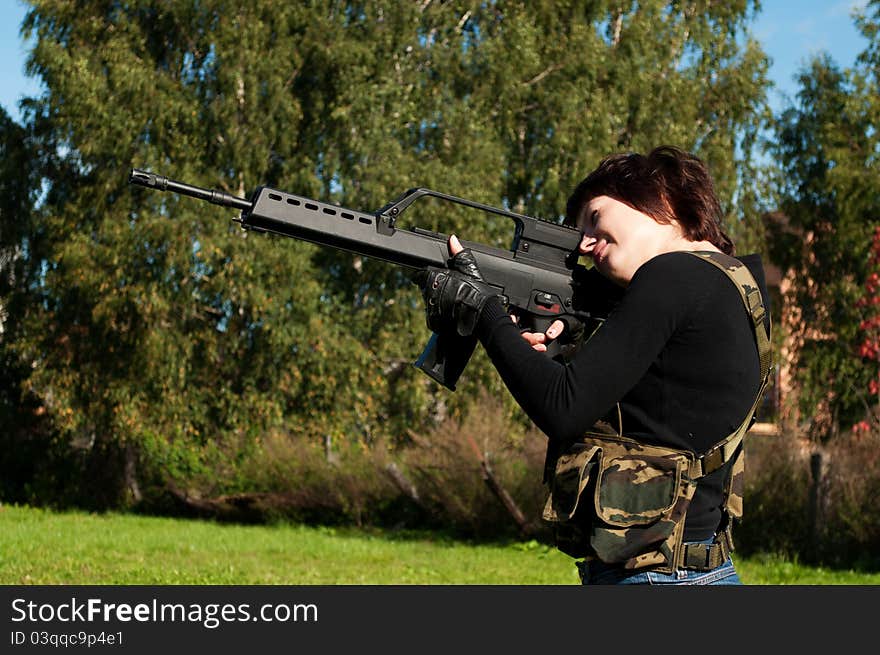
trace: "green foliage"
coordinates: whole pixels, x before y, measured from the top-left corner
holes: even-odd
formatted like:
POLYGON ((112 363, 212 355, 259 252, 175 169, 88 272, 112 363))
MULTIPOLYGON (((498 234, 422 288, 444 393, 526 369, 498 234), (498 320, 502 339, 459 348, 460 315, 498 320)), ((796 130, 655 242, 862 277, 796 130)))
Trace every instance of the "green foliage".
POLYGON ((38 180, 34 140, 26 129, 18 125, 0 107, 0 372, 0 488, 0 496, 24 500, 35 492, 36 474, 40 461, 51 459, 56 468, 53 475, 61 477, 64 466, 59 464, 46 421, 41 411, 39 398, 27 392, 26 383, 32 372, 32 363, 18 355, 14 346, 26 334, 23 317, 32 304, 40 301, 41 259, 47 232, 40 226, 32 209, 37 194, 38 180))
POLYGON ((834 420, 816 433, 817 439, 832 436, 838 425, 847 427, 865 416, 865 391, 872 373, 858 355, 862 311, 858 305, 867 275, 871 237, 880 220, 880 180, 877 176, 877 160, 880 150, 878 86, 877 25, 880 18, 880 3, 870 2, 875 18, 862 18, 860 25, 864 35, 873 41, 852 70, 841 70, 826 56, 817 56, 801 74, 797 101, 780 115, 771 152, 778 165, 775 188, 779 209, 787 219, 775 229, 772 260, 797 274, 799 280, 790 299, 801 313, 802 324, 794 336, 803 344, 796 371, 802 415, 812 418, 823 405, 834 420))
MULTIPOLYGON (((525 423, 482 353, 476 355, 455 395, 435 386, 409 365, 428 336, 419 299, 405 275, 388 265, 287 240, 243 234, 231 225, 224 210, 127 186, 128 169, 135 166, 243 196, 262 183, 358 209, 378 208, 409 187, 424 186, 556 220, 568 192, 606 153, 670 142, 703 154, 715 174, 734 232, 749 212, 739 187, 749 166, 747 141, 761 122, 767 62, 747 31, 756 3, 555 1, 351 2, 106 1, 33 0, 22 30, 35 41, 28 65, 47 91, 24 106, 41 195, 37 207, 8 244, 34 243, 25 260, 32 274, 16 311, 16 335, 2 346, 57 452, 68 455, 74 498, 110 505, 136 502, 150 492, 213 476, 235 488, 241 481, 221 477, 258 448, 261 436, 284 433, 307 444, 404 445, 408 430, 425 431, 443 417, 462 418, 481 390, 505 398, 507 415, 525 423)), ((512 225, 477 214, 428 203, 408 210, 407 222, 507 247, 512 225)), ((39 443, 36 430, 25 429, 32 446, 39 443)))

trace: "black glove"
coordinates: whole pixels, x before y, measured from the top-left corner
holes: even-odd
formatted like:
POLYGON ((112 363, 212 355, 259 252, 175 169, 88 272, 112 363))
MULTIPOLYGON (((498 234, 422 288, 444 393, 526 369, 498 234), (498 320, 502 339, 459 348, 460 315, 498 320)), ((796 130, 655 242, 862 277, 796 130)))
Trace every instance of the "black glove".
POLYGON ((496 290, 484 282, 472 253, 469 249, 465 249, 450 259, 448 270, 432 267, 416 275, 414 280, 421 288, 426 304, 427 327, 438 334, 453 332, 461 336, 471 336, 474 332, 481 312, 490 298, 501 297, 496 290))

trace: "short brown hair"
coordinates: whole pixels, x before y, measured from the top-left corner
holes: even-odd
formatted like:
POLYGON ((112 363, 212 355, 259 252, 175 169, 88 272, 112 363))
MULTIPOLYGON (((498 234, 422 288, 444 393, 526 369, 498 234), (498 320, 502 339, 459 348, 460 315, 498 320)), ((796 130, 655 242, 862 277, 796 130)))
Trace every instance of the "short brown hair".
POLYGON ((597 168, 582 181, 568 199, 565 223, 574 226, 584 206, 593 198, 604 195, 619 201, 651 217, 660 224, 668 224, 675 220, 681 225, 685 237, 694 241, 708 241, 727 254, 734 255, 734 244, 721 228, 722 211, 715 192, 713 181, 704 163, 698 157, 672 146, 659 146, 646 155, 636 153, 611 155, 603 159, 597 168))

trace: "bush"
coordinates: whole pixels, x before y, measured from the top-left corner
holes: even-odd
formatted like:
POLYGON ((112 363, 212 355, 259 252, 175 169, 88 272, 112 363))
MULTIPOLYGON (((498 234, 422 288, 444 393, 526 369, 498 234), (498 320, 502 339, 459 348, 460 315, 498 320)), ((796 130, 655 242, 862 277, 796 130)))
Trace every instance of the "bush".
POLYGON ((465 538, 488 539, 528 536, 532 538, 547 536, 539 518, 545 498, 541 481, 546 438, 535 430, 524 431, 501 403, 484 396, 463 419, 447 418, 422 435, 411 433, 405 444, 394 448, 381 443, 363 444, 342 442, 337 445, 280 432, 266 437, 238 464, 218 456, 214 471, 191 476, 185 483, 168 482, 168 493, 141 505, 143 510, 180 513, 245 522, 285 520, 319 524, 441 529, 465 538))
POLYGON ((463 420, 447 419, 423 436, 413 438, 413 443, 400 455, 404 470, 418 491, 422 505, 434 522, 452 529, 457 533, 477 538, 521 536, 546 536, 540 518, 545 498, 542 477, 546 437, 536 430, 522 431, 506 414, 502 404, 483 396, 463 420))
POLYGON ((808 506, 810 481, 809 476, 808 456, 804 454, 800 440, 791 434, 777 437, 750 436, 746 438, 744 513, 741 523, 734 526, 734 537, 738 552, 749 554, 760 552, 773 552, 795 554, 805 544, 809 542, 808 506))
POLYGON ((829 463, 826 480, 822 486, 827 494, 819 508, 819 530, 821 542, 817 555, 823 560, 836 564, 875 566, 880 562, 878 555, 880 544, 880 437, 877 431, 841 437, 825 450, 829 463))
POLYGON ((842 435, 827 445, 820 446, 798 433, 790 432, 776 438, 751 437, 747 442, 745 513, 743 522, 735 530, 739 551, 745 554, 768 552, 785 554, 795 559, 834 566, 877 566, 880 539, 880 454, 880 435, 876 432, 842 435))
MULTIPOLYGON (((529 428, 500 401, 487 395, 476 400, 465 417, 446 417, 430 430, 385 442, 366 443, 305 437, 299 432, 269 434, 246 447, 232 439, 217 443, 216 452, 200 466, 183 472, 170 469, 144 480, 144 494, 137 510, 154 513, 190 515, 242 522, 292 521, 312 524, 368 526, 435 530, 473 539, 529 538, 552 544, 552 534, 540 519, 546 493, 542 478, 546 438, 534 428, 529 428)), ((733 530, 739 554, 775 553, 806 562, 839 566, 877 566, 880 539, 880 432, 845 434, 822 446, 791 430, 777 437, 751 436, 746 440, 745 517, 733 530)), ((100 478, 86 475, 77 458, 58 451, 57 461, 68 461, 67 468, 53 466, 54 477, 45 475, 43 468, 26 471, 27 482, 3 487, 3 499, 33 503, 63 495, 100 510, 100 497, 87 494, 90 482, 100 478)), ((2 462, 7 469, 19 461, 44 462, 52 447, 33 439, 8 450, 2 462)))

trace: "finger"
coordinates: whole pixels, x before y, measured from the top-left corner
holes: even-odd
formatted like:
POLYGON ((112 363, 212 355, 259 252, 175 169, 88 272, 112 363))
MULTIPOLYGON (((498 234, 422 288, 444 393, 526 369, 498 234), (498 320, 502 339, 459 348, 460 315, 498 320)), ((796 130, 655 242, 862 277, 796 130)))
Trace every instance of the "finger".
POLYGON ((542 333, 530 332, 521 332, 521 337, 534 347, 538 345, 543 345, 546 340, 546 336, 542 333))
POLYGON ((460 242, 456 235, 452 234, 449 238, 448 243, 448 247, 450 255, 454 256, 463 250, 463 247, 460 242))
POLYGON ((565 325, 562 321, 556 319, 545 332, 547 338, 552 339, 556 338, 563 332, 565 325))

